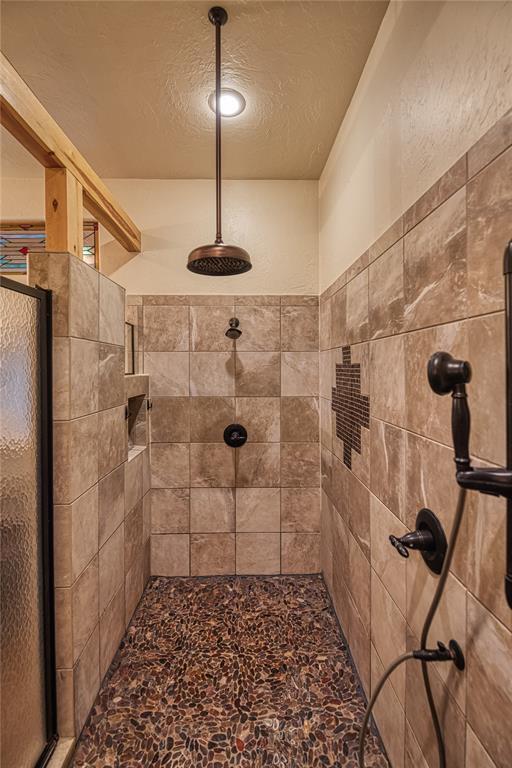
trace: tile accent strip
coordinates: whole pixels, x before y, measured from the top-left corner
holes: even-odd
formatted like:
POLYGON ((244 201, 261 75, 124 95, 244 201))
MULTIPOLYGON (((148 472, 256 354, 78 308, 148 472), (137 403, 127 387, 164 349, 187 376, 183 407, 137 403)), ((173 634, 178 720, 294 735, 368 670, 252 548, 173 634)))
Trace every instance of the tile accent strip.
POLYGON ((361 367, 359 363, 352 363, 350 346, 343 346, 342 351, 342 364, 336 364, 336 386, 332 390, 332 402, 331 406, 336 415, 336 435, 343 443, 343 462, 350 470, 352 465, 352 449, 361 454, 361 427, 369 429, 370 423, 370 408, 369 397, 361 394, 361 367))

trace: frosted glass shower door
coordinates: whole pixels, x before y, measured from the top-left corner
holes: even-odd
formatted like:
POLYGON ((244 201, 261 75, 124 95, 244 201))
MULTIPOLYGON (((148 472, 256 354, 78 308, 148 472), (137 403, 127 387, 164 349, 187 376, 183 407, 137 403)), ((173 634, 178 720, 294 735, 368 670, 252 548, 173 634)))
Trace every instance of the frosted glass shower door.
POLYGON ((33 289, 0 277, 0 680, 1 702, 0 765, 4 768, 33 768, 44 763, 55 742, 55 711, 51 584, 52 575, 49 543, 51 512, 51 448, 50 435, 51 403, 48 395, 49 361, 47 346, 49 335, 49 296, 45 291, 33 289))

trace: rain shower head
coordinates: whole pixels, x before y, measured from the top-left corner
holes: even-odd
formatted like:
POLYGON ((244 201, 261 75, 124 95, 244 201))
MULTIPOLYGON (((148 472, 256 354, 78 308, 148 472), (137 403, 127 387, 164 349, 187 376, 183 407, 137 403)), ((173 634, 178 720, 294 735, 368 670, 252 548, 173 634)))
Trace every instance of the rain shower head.
POLYGON ((251 269, 251 264, 249 255, 243 248, 232 245, 226 245, 222 242, 197 247, 189 254, 187 268, 194 273, 199 274, 213 276, 230 276, 244 273, 251 269))
POLYGON ((229 322, 229 327, 225 333, 227 337, 233 340, 237 340, 241 336, 242 332, 239 328, 240 323, 237 318, 231 318, 229 322))
POLYGON ((229 276, 241 274, 249 271, 252 267, 249 254, 242 248, 234 245, 224 245, 222 237, 222 227, 221 214, 222 204, 221 189, 222 175, 221 152, 221 114, 220 107, 221 85, 221 27, 228 21, 228 14, 222 7, 216 6, 209 10, 208 18, 215 28, 216 79, 215 96, 216 146, 216 237, 214 243, 197 247, 189 254, 187 266, 188 270, 194 273, 209 276, 229 276))

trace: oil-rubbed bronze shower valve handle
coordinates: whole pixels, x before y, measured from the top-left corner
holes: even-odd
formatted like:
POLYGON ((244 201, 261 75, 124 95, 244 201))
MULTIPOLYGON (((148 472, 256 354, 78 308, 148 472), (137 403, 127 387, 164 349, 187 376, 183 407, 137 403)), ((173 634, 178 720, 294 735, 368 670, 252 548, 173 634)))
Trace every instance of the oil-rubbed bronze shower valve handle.
POLYGON ((389 540, 391 543, 402 557, 407 558, 409 557, 409 552, 407 548, 402 544, 401 540, 393 535, 389 535, 389 540))

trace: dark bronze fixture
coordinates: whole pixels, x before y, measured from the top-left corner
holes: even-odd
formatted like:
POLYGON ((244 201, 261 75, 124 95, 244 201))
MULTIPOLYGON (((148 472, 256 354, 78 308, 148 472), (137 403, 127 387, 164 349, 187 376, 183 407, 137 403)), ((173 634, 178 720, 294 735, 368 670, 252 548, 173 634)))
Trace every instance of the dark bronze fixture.
POLYGON ((505 249, 503 267, 505 282, 506 375, 507 468, 485 468, 472 466, 469 448, 470 426, 470 413, 467 401, 466 385, 471 379, 471 368, 468 362, 456 360, 447 352, 436 352, 430 359, 428 365, 428 377, 431 388, 439 395, 452 394, 452 435, 457 482, 461 488, 506 498, 507 503, 506 551, 505 592, 508 605, 512 608, 512 325, 512 240, 505 249))
POLYGON ((231 318, 229 322, 229 327, 224 334, 229 338, 233 340, 237 340, 241 336, 242 332, 239 328, 240 323, 237 318, 231 318))
POLYGON ((249 254, 242 248, 234 245, 224 245, 222 237, 221 206, 222 201, 221 188, 222 165, 221 160, 221 115, 220 106, 221 84, 221 27, 228 21, 228 15, 223 7, 212 7, 208 14, 209 21, 215 26, 216 56, 215 116, 216 124, 216 234, 215 243, 197 247, 189 254, 187 268, 194 273, 212 276, 226 276, 242 274, 248 271, 252 268, 249 254))
POLYGON ((241 447, 247 440, 247 431, 241 424, 231 424, 226 427, 224 431, 224 442, 229 446, 233 448, 241 447))
POLYGON ((447 546, 446 538, 441 523, 435 514, 430 509, 424 508, 418 512, 416 519, 416 530, 398 538, 390 534, 389 539, 391 543, 402 557, 409 558, 409 549, 420 551, 425 562, 430 569, 437 574, 441 573, 447 546))

